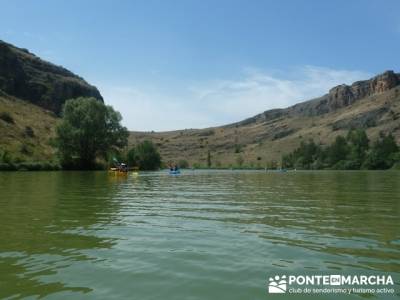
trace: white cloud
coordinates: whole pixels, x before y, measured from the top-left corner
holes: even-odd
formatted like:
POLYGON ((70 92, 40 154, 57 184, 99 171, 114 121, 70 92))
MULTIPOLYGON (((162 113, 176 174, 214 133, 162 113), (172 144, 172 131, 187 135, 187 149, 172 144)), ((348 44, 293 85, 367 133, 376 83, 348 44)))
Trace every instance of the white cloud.
POLYGON ((212 124, 214 120, 208 117, 204 111, 198 111, 195 105, 176 98, 172 95, 167 95, 148 90, 142 90, 135 87, 111 86, 106 86, 97 84, 107 104, 111 105, 121 113, 123 117, 123 124, 131 130, 145 131, 158 130, 167 130, 189 128, 195 128, 200 124, 207 127, 207 124, 212 124))
POLYGON ((302 101, 317 97, 327 93, 329 89, 336 85, 344 83, 350 84, 355 81, 370 78, 370 74, 360 71, 338 70, 312 66, 306 66, 283 73, 279 72, 269 73, 261 70, 251 69, 246 69, 238 80, 226 80, 218 79, 205 82, 199 82, 187 84, 178 92, 172 90, 163 94, 156 86, 149 87, 119 86, 99 83, 97 84, 107 103, 112 105, 121 112, 124 118, 124 124, 131 130, 166 130, 190 128, 199 128, 220 125, 241 120, 269 109, 286 107, 302 101))

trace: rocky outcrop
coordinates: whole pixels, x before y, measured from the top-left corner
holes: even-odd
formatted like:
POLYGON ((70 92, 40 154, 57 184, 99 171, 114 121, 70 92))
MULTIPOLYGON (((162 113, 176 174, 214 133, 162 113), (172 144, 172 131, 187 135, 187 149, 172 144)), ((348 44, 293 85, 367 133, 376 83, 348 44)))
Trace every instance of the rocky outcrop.
POLYGON ((293 116, 316 116, 335 111, 341 108, 349 106, 360 100, 372 95, 382 93, 400 85, 400 74, 397 74, 392 71, 387 71, 370 79, 356 82, 351 85, 344 84, 334 87, 325 95, 315 99, 300 103, 286 109, 287 113, 293 116))
POLYGON ((392 71, 387 71, 369 80, 355 82, 351 86, 345 85, 340 85, 331 89, 327 95, 326 110, 329 111, 348 106, 352 104, 358 100, 374 94, 381 93, 393 88, 400 84, 400 75, 395 73, 392 71))
POLYGON ((257 115, 239 122, 233 123, 223 127, 235 127, 258 123, 266 123, 275 121, 280 118, 291 117, 306 117, 319 116, 351 105, 360 100, 372 95, 377 95, 400 85, 400 75, 392 71, 387 71, 368 80, 355 82, 351 85, 342 84, 332 88, 328 93, 321 97, 300 103, 284 109, 275 109, 269 110, 257 115))
POLYGON ((18 48, 0 40, 0 90, 8 94, 27 101, 54 112, 57 114, 61 113, 62 106, 67 99, 75 98, 80 96, 89 97, 94 97, 103 102, 103 99, 96 87, 88 84, 85 80, 64 68, 45 61, 39 58, 25 49, 18 48))

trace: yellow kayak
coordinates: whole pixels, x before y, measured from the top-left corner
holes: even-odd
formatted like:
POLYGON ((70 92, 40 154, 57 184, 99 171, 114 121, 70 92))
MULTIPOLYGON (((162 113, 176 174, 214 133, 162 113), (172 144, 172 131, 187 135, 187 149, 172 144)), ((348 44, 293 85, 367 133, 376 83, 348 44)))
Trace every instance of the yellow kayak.
POLYGON ((126 176, 128 173, 128 171, 123 171, 119 170, 116 168, 110 168, 109 171, 110 174, 113 174, 117 176, 126 176))

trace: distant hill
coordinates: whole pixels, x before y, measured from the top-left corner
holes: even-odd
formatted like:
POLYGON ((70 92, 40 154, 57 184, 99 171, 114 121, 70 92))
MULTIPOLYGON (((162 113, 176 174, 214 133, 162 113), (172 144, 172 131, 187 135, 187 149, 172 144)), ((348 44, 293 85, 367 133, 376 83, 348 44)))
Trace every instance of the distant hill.
POLYGON ((94 97, 102 101, 104 100, 96 87, 90 85, 83 79, 64 68, 45 61, 36 56, 25 49, 18 48, 0 40, 0 90, 7 94, 34 104, 58 114, 61 112, 62 106, 65 100, 82 96, 94 97))
POLYGON ((255 116, 236 123, 223 126, 203 129, 190 129, 166 132, 132 132, 130 138, 130 144, 134 144, 145 139, 149 139, 156 143, 161 151, 164 160, 178 161, 183 158, 191 164, 203 166, 207 165, 207 157, 210 152, 212 166, 224 166, 237 165, 238 161, 243 161, 243 165, 264 167, 272 161, 280 161, 282 154, 290 152, 296 148, 302 140, 307 140, 311 138, 323 145, 331 143, 338 134, 346 134, 350 128, 364 128, 371 139, 375 139, 380 132, 392 133, 400 143, 400 75, 389 70, 368 80, 355 82, 351 85, 340 85, 333 88, 324 96, 297 104, 287 108, 269 110, 255 116))
POLYGON ((66 100, 81 96, 94 97, 103 102, 103 98, 97 88, 89 84, 83 79, 64 68, 45 61, 36 56, 25 49, 18 48, 0 40, 0 155, 6 151, 16 160, 31 161, 54 160, 55 149, 51 145, 51 139, 55 133, 55 128, 63 105, 66 100))

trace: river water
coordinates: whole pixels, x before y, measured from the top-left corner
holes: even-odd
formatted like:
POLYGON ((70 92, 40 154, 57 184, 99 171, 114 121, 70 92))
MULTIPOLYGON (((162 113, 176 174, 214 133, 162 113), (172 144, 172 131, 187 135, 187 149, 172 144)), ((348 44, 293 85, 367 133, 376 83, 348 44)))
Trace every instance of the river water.
POLYGON ((289 293, 274 295, 268 293, 269 278, 278 275, 310 275, 324 274, 379 275, 392 276, 394 293, 383 293, 342 295, 327 293, 318 295, 318 299, 394 299, 400 296, 400 172, 335 172, 331 171, 303 172, 206 171, 185 171, 179 176, 171 176, 164 172, 142 173, 138 176, 116 177, 105 172, 0 172, 0 298, 11 299, 44 297, 48 299, 293 299, 309 299, 309 295, 289 293))

